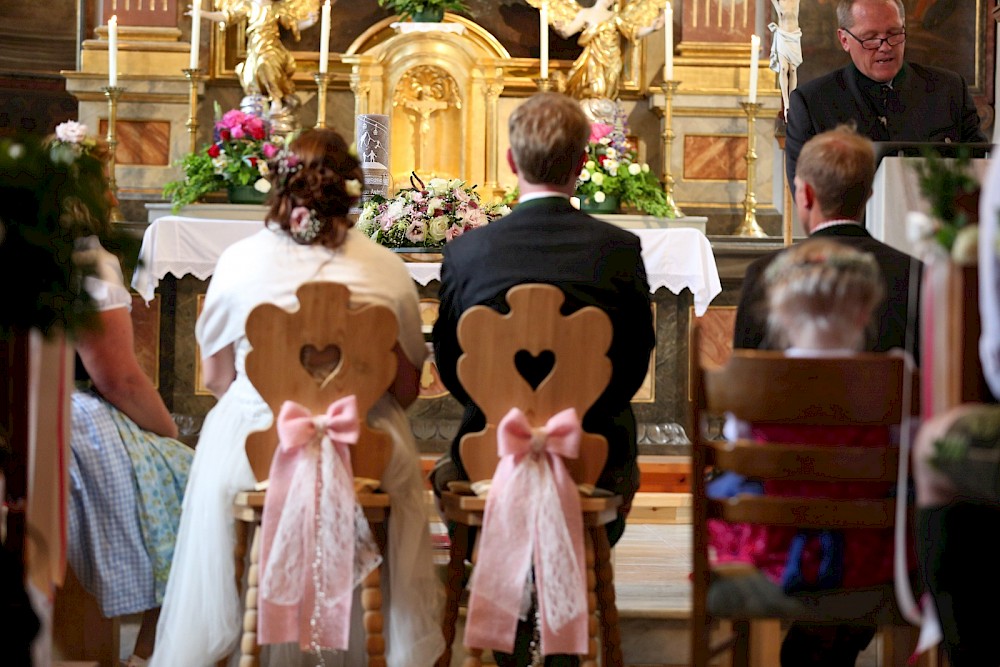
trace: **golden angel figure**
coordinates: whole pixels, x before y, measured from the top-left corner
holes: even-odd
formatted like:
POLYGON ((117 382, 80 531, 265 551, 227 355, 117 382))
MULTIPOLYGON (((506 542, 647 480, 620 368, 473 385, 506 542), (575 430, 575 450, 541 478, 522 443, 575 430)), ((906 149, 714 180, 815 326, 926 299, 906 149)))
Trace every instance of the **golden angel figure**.
POLYGON ((246 95, 261 94, 269 98, 272 116, 284 108, 296 106, 295 87, 292 78, 296 69, 295 60, 280 40, 280 27, 290 31, 298 41, 301 31, 315 24, 319 15, 320 0, 215 0, 216 11, 205 11, 200 15, 205 19, 232 25, 246 18, 247 50, 246 60, 236 67, 237 76, 246 95))
POLYGON ((584 7, 574 0, 527 0, 531 6, 538 8, 547 3, 550 23, 563 38, 581 32, 578 43, 584 50, 572 66, 567 81, 566 92, 577 99, 605 98, 617 99, 623 69, 622 40, 634 41, 663 26, 663 11, 665 4, 663 0, 596 0, 592 6, 584 7))

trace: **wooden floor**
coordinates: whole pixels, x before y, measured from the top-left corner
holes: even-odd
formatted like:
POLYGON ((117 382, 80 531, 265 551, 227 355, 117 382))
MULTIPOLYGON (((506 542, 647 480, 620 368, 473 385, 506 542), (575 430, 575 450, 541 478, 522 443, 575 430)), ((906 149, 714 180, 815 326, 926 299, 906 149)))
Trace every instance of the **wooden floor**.
MULTIPOLYGON (((669 523, 653 524, 631 522, 613 552, 617 603, 622 623, 623 648, 626 658, 626 667, 677 667, 686 663, 688 652, 687 620, 690 607, 690 525, 686 523, 669 523)), ((122 656, 127 657, 135 636, 137 616, 122 625, 122 656)), ((879 667, 877 640, 859 659, 856 667, 879 667)), ((442 524, 432 524, 432 531, 439 534, 444 530, 442 524)), ((456 660, 461 654, 461 647, 456 647, 456 660)))

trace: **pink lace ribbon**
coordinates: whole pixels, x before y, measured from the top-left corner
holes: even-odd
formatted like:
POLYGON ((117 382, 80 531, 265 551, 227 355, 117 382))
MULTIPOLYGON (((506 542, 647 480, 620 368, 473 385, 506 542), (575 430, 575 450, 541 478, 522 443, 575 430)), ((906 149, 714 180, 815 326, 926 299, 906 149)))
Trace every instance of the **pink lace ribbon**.
POLYGON ((533 429, 520 409, 513 408, 498 425, 498 452, 501 458, 490 487, 472 583, 465 636, 466 646, 511 652, 533 564, 541 624, 541 653, 545 654, 587 654, 587 608, 582 516, 578 489, 561 459, 578 457, 582 429, 575 409, 567 409, 552 417, 543 428, 533 429))
POLYGON ((260 644, 298 642, 303 650, 347 649, 353 587, 382 560, 354 493, 349 447, 359 438, 359 419, 354 395, 335 400, 322 415, 313 416, 304 406, 288 400, 282 405, 277 424, 279 443, 272 462, 262 521, 261 577, 258 628, 260 644))

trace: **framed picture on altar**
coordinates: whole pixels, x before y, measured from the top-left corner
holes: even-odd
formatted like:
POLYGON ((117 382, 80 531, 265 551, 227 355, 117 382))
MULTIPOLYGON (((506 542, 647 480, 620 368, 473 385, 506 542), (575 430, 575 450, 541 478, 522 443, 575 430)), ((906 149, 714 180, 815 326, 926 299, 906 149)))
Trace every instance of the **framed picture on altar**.
MULTIPOLYGON (((640 387, 630 401, 633 403, 654 403, 656 395, 655 388, 655 378, 656 360, 657 352, 655 346, 651 352, 646 375, 640 387)), ((653 326, 653 330, 656 331, 656 324, 657 308, 655 302, 651 302, 651 306, 653 326)))

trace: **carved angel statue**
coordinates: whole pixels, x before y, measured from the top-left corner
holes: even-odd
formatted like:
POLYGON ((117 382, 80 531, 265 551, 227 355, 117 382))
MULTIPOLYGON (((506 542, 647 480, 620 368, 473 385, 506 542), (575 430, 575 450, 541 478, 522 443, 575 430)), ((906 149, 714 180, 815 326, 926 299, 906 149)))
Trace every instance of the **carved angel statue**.
POLYGON ((664 0, 596 0, 591 7, 583 7, 575 0, 527 0, 532 7, 541 8, 543 4, 548 4, 549 20, 555 30, 564 38, 580 32, 578 43, 584 50, 572 66, 567 81, 566 92, 577 99, 606 98, 617 99, 623 69, 622 40, 635 41, 663 26, 664 0))
POLYGON ((297 67, 291 54, 281 42, 280 27, 290 31, 297 41, 300 37, 300 31, 316 24, 319 14, 320 0, 215 0, 216 11, 205 11, 200 14, 205 19, 232 25, 246 18, 247 50, 246 60, 236 67, 237 76, 246 95, 262 94, 270 100, 270 112, 272 116, 280 114, 283 109, 294 108, 298 103, 292 78, 297 67))

